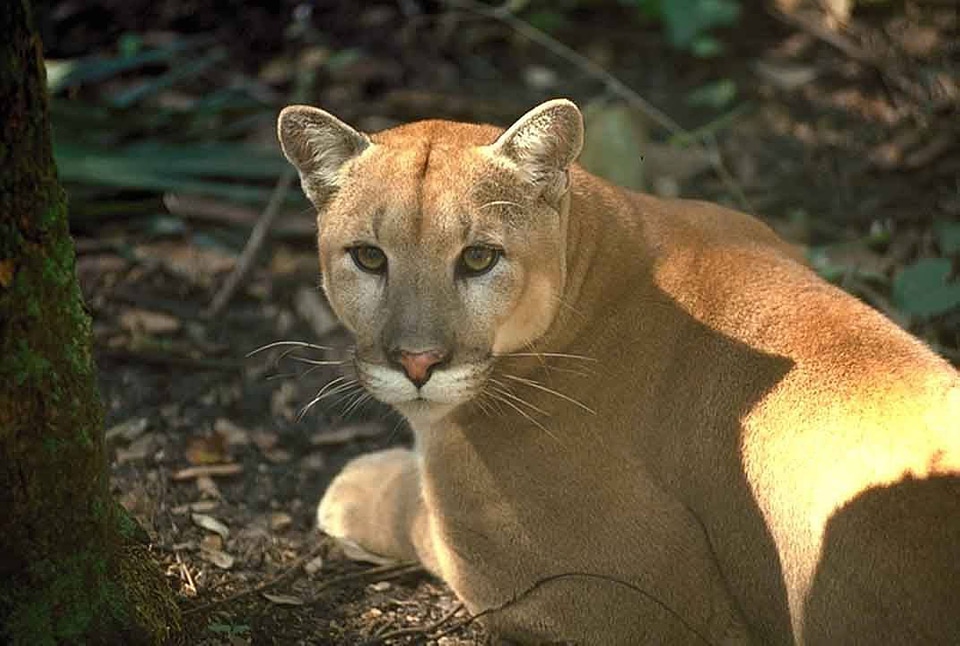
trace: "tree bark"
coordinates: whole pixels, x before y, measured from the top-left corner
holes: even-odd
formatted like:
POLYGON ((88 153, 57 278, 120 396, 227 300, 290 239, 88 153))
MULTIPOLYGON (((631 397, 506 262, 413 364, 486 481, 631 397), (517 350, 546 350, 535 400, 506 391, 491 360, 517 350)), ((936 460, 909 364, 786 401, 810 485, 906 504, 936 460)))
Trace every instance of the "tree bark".
POLYGON ((90 321, 77 284, 73 243, 69 235, 65 197, 58 183, 52 152, 42 52, 28 0, 0 1, 0 177, 0 549, 0 643, 35 645, 66 643, 155 644, 175 640, 181 624, 173 594, 139 537, 144 533, 110 497, 102 429, 102 416, 91 353, 90 321))

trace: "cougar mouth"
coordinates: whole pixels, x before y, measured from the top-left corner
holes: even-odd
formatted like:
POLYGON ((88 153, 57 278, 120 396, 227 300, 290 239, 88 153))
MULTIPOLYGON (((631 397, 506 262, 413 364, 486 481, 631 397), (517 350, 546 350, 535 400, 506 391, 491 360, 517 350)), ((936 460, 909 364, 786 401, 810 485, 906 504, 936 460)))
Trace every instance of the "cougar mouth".
POLYGON ((472 399, 480 393, 490 368, 490 362, 472 363, 439 367, 432 372, 428 380, 419 387, 404 374, 402 370, 390 366, 366 362, 358 359, 355 363, 358 380, 372 395, 382 402, 398 407, 406 405, 422 406, 456 407, 472 399))

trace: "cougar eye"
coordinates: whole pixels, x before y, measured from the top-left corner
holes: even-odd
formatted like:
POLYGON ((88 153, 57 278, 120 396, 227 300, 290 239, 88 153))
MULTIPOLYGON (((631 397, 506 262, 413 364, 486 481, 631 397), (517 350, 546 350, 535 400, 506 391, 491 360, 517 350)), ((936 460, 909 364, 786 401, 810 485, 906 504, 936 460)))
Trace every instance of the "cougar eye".
POLYGON ((386 271, 387 263, 387 258, 383 251, 378 247, 366 245, 360 245, 349 249, 349 252, 356 265, 362 270, 370 273, 381 274, 386 271))
POLYGON ((500 257, 502 252, 498 249, 490 246, 482 245, 473 245, 465 248, 461 254, 460 263, 460 270, 462 274, 473 276, 480 275, 492 269, 500 257))

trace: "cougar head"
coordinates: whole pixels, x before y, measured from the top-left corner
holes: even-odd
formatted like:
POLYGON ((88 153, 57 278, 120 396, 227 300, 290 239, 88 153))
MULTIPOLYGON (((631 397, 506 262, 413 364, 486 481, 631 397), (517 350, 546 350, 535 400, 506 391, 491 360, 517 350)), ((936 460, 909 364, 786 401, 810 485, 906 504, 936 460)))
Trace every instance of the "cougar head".
POLYGON ((284 155, 298 170, 303 190, 317 209, 319 254, 323 288, 334 311, 356 338, 354 365, 359 380, 369 392, 411 418, 441 416, 480 393, 497 357, 517 351, 541 337, 555 319, 566 277, 566 225, 570 166, 582 148, 582 117, 576 106, 568 100, 551 100, 531 110, 505 131, 491 127, 442 121, 417 122, 367 136, 320 109, 290 105, 279 114, 278 131, 284 155))

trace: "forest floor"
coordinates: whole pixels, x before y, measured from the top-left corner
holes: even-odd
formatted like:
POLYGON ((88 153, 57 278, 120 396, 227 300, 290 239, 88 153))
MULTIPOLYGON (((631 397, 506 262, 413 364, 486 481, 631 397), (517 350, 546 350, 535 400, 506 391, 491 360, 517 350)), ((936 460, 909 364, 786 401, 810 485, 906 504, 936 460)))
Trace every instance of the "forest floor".
MULTIPOLYGON (((315 528, 315 507, 330 478, 353 456, 411 440, 406 424, 388 409, 350 397, 324 399, 301 418, 300 409, 337 374, 335 366, 301 364, 295 359, 335 360, 351 341, 333 319, 319 291, 312 216, 293 188, 260 258, 227 306, 214 317, 204 313, 232 270, 264 200, 255 209, 163 186, 110 183, 111 165, 93 180, 67 165, 66 142, 95 131, 104 150, 142 140, 163 140, 188 153, 187 133, 245 125, 241 138, 273 148, 274 114, 301 87, 305 99, 368 131, 427 116, 507 125, 537 102, 559 95, 573 98, 603 123, 610 105, 631 105, 629 121, 645 159, 643 184, 655 192, 707 198, 757 213, 789 239, 806 247, 817 269, 927 340, 955 363, 960 359, 960 314, 939 304, 952 293, 960 249, 955 227, 960 218, 960 87, 957 80, 960 28, 955 7, 935 2, 906 2, 906 10, 869 6, 840 31, 775 17, 748 1, 738 27, 717 34, 726 52, 703 60, 671 49, 655 26, 640 24, 621 7, 554 15, 549 41, 530 42, 511 23, 466 11, 442 11, 438 3, 279 2, 269 10, 245 4, 230 14, 214 12, 215 2, 61 1, 51 2, 41 20, 49 59, 116 58, 122 50, 201 41, 178 65, 143 65, 114 76, 94 75, 58 93, 52 110, 78 250, 78 273, 93 319, 115 495, 146 529, 186 614, 189 644, 485 643, 486 638, 445 586, 420 571, 350 563, 315 528), (904 271, 924 259, 947 267, 926 308, 907 287, 928 274, 904 271), (204 102, 210 87, 238 88, 259 102, 256 110, 204 102), (279 348, 247 354, 278 339, 335 347, 329 352, 279 348), (636 106, 640 95, 684 127, 676 132, 636 106), (311 83, 298 85, 298 64, 310 67, 311 83), (557 43, 568 45, 583 58, 566 55, 557 43)), ((277 175, 252 175, 256 167, 237 171, 269 196, 277 175)), ((160 170, 179 165, 175 155, 160 170)))

